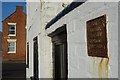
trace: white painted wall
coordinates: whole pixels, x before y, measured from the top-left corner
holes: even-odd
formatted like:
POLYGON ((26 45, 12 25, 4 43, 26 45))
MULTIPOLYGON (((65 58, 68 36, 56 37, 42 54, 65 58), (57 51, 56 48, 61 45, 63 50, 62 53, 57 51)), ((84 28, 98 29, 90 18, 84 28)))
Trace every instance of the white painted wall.
POLYGON ((46 35, 50 33, 51 33, 64 24, 67 24, 67 30, 68 54, 68 77, 71 78, 98 78, 102 76, 102 77, 117 78, 118 76, 118 3, 112 2, 87 2, 82 5, 78 7, 62 18, 45 31, 45 28, 46 24, 58 13, 64 8, 60 6, 63 4, 61 3, 47 3, 31 2, 27 1, 27 42, 31 43, 30 44, 30 54, 29 59, 30 63, 29 68, 25 69, 27 70, 26 75, 27 73, 27 78, 30 78, 30 76, 33 76, 33 38, 37 36, 38 36, 38 41, 39 63, 39 78, 51 78, 53 73, 52 70, 52 45, 51 38, 46 35), (108 19, 107 24, 108 42, 108 46, 109 62, 108 59, 103 59, 103 61, 102 62, 102 58, 90 57, 88 56, 87 51, 87 46, 86 41, 87 43, 86 36, 86 21, 93 19, 102 15, 103 15, 106 14, 108 19), (101 62, 103 67, 102 70, 104 71, 99 71, 100 63, 101 62), (107 63, 108 60, 108 66, 106 65, 107 63), (108 69, 108 72, 104 72, 107 71, 108 69), (31 29, 30 27, 31 25, 31 29))
MULTIPOLYGON (((39 33, 40 27, 40 14, 39 16, 40 12, 40 8, 39 10, 40 4, 41 3, 35 2, 28 2, 27 5, 27 27, 26 25, 27 31, 27 42, 29 42, 29 48, 30 46, 29 51, 29 68, 26 69, 26 77, 29 78, 32 76, 33 76, 33 38, 39 35, 40 31, 39 33)), ((39 41, 39 38, 38 39, 39 41)), ((39 45, 38 46, 39 48, 39 45)), ((38 51, 39 53, 39 50, 38 51)))
MULTIPOLYGON (((120 54, 118 54, 118 73, 119 78, 120 80, 120 54)), ((120 2, 119 0, 118 10, 118 14, 119 12, 118 17, 118 26, 120 25, 120 21, 119 23, 120 19, 120 2)), ((119 42, 120 39, 117 40, 119 41, 118 44, 119 44, 118 47, 118 53, 120 52, 120 45, 119 47, 120 43, 120 40, 119 42)), ((118 34, 118 38, 120 38, 120 37, 119 33, 118 34)), ((118 27, 118 31, 119 32, 120 32, 119 29, 118 27)))
MULTIPOLYGON (((29 0, 27 2, 27 27, 26 25, 27 31, 27 42, 29 42, 29 47, 30 45, 29 51, 30 49, 29 54, 29 68, 26 69, 26 77, 29 78, 32 76, 33 76, 33 38, 37 36, 38 38, 38 48, 39 64, 39 78, 52 78, 53 75, 52 70, 53 72, 52 67, 52 47, 51 38, 47 36, 47 33, 45 31, 45 27, 48 22, 63 9, 62 4, 63 3, 51 2, 29 2, 29 0)), ((26 57, 27 59, 27 56, 26 57)))
POLYGON ((46 31, 48 34, 53 32, 54 31, 59 27, 60 27, 64 24, 67 24, 67 34, 68 52, 68 77, 71 78, 118 78, 118 2, 90 2, 88 1, 75 9, 66 15, 55 23, 49 28, 46 31), (87 49, 86 29, 86 21, 96 18, 103 15, 106 14, 107 18, 107 33, 108 47, 109 61, 107 58, 101 59, 103 58, 92 57, 88 56, 87 49), (102 68, 99 67, 103 66, 102 67, 102 68))

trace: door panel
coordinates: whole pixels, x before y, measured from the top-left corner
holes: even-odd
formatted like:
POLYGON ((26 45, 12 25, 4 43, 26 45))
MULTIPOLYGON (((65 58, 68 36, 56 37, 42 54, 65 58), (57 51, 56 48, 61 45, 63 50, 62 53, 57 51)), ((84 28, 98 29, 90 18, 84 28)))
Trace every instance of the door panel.
POLYGON ((60 62, 61 64, 60 59, 60 45, 55 45, 55 78, 60 78, 61 74, 61 65, 60 62))
POLYGON ((58 45, 55 45, 55 79, 57 80, 58 78, 61 79, 59 78, 64 79, 62 78, 66 79, 67 79, 67 43, 62 43, 58 45))
POLYGON ((38 80, 38 41, 36 36, 34 39, 34 79, 37 80, 38 80))

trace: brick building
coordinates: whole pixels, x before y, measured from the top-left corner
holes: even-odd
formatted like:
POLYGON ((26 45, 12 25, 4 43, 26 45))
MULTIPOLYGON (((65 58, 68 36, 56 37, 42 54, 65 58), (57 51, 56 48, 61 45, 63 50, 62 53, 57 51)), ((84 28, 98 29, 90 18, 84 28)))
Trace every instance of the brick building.
POLYGON ((16 11, 10 15, 5 19, 4 18, 3 22, 2 26, 3 24, 2 33, 2 49, 3 53, 2 51, 3 62, 6 61, 21 61, 25 62, 25 58, 26 46, 26 28, 25 30, 26 22, 26 15, 23 11, 23 6, 16 6, 16 11))
POLYGON ((1 80, 2 76, 2 63, 1 65, 2 61, 2 42, 1 44, 2 40, 2 32, 0 30, 0 80, 1 80))
POLYGON ((2 32, 0 30, 0 54, 2 50, 2 44, 1 46, 2 38, 2 32))

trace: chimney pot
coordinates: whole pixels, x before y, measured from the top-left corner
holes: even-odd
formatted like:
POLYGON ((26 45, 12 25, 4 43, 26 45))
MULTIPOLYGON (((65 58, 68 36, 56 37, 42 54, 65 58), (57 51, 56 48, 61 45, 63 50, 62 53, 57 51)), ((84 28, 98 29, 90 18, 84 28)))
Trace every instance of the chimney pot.
POLYGON ((20 10, 21 12, 23 10, 23 6, 16 6, 16 11, 20 10))

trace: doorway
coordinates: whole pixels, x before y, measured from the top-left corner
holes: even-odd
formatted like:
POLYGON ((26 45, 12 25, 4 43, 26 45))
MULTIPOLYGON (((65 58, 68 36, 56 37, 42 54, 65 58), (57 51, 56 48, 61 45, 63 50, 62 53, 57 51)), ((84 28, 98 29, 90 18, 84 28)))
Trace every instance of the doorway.
POLYGON ((53 72, 54 80, 64 80, 62 79, 67 80, 68 68, 67 53, 67 36, 66 25, 63 25, 63 26, 59 28, 49 35, 52 39, 53 47, 53 56, 52 54, 53 58, 53 72))
POLYGON ((34 56, 33 59, 34 57, 34 80, 39 80, 38 77, 38 38, 36 36, 33 40, 34 44, 33 42, 34 46, 33 44, 34 48, 33 51, 34 49, 34 54, 33 52, 34 56))

